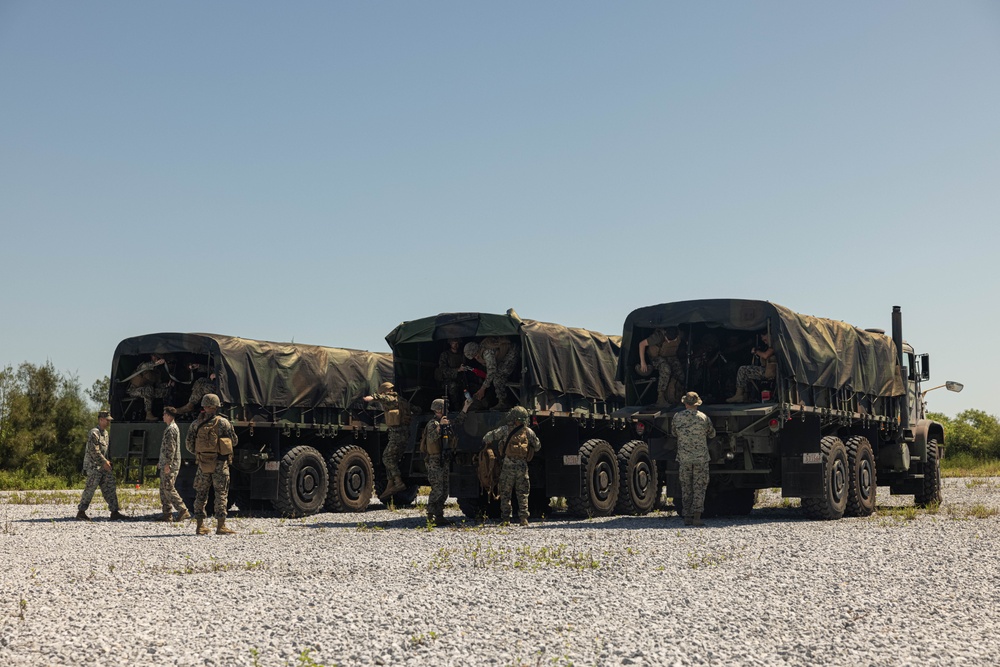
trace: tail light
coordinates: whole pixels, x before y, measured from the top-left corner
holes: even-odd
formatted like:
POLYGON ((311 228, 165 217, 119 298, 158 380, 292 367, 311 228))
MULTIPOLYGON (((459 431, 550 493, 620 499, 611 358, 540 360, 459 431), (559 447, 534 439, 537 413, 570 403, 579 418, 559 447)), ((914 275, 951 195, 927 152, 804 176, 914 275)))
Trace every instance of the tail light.
POLYGON ((777 432, 779 429, 779 422, 777 418, 772 418, 769 422, 768 426, 771 432, 777 432))

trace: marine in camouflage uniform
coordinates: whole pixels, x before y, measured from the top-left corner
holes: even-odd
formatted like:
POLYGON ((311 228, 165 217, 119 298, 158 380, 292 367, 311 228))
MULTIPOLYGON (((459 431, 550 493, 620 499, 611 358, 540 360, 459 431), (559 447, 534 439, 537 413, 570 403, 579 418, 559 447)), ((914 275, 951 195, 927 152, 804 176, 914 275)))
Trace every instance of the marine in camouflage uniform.
POLYGON ((86 514, 96 489, 100 488, 103 497, 111 511, 110 520, 126 519, 120 512, 116 489, 116 482, 108 456, 109 436, 108 429, 112 418, 107 411, 100 411, 98 415, 98 427, 93 428, 89 433, 84 452, 83 472, 86 477, 86 484, 78 508, 77 519, 87 521, 91 520, 86 514))
POLYGON ((382 456, 382 462, 386 471, 387 481, 387 486, 379 496, 380 501, 386 502, 393 494, 405 490, 406 486, 402 479, 399 463, 403 453, 407 439, 408 421, 405 417, 409 412, 403 401, 396 392, 392 383, 384 382, 380 385, 377 393, 363 397, 365 402, 377 401, 382 407, 388 425, 387 434, 387 445, 382 456), (399 422, 393 425, 392 421, 399 422))
POLYGON ((164 410, 163 421, 168 425, 165 429, 161 443, 160 455, 157 467, 160 472, 160 484, 159 488, 162 510, 162 514, 157 520, 164 521, 171 521, 171 508, 178 512, 177 521, 182 520, 190 516, 175 486, 180 467, 181 459, 179 436, 179 428, 175 421, 176 409, 168 406, 164 410))
POLYGON ((153 400, 157 398, 165 398, 168 388, 166 383, 159 382, 160 376, 159 367, 165 364, 165 360, 161 356, 153 354, 150 361, 141 363, 129 377, 130 385, 126 390, 126 394, 131 397, 142 398, 146 414, 146 421, 155 421, 155 416, 152 411, 153 400))
MULTIPOLYGON (((232 534, 233 531, 225 527, 230 479, 230 456, 219 455, 216 461, 214 470, 210 473, 205 473, 199 463, 193 485, 196 492, 194 514, 197 523, 196 534, 206 534, 210 531, 203 525, 206 518, 206 508, 209 490, 214 488, 215 492, 214 515, 217 521, 217 534, 232 534)), ((185 445, 188 451, 195 455, 195 444, 199 428, 216 417, 221 404, 219 397, 214 394, 207 394, 202 400, 203 411, 188 430, 185 445)), ((234 449, 238 443, 238 438, 229 420, 219 415, 218 436, 231 438, 234 449)))
POLYGON ((514 440, 523 437, 527 440, 527 450, 523 455, 530 457, 537 453, 541 447, 540 440, 532 429, 528 427, 529 415, 525 408, 518 406, 510 410, 507 415, 507 423, 485 434, 483 438, 484 446, 495 446, 504 453, 498 487, 502 522, 509 522, 512 514, 511 493, 516 493, 518 505, 520 526, 528 526, 530 483, 528 468, 528 459, 510 455, 512 451, 510 445, 514 440))
POLYGON ((448 339, 448 349, 444 350, 439 357, 438 367, 435 372, 435 379, 441 383, 442 387, 449 397, 453 405, 461 405, 464 400, 463 394, 462 369, 465 359, 460 339, 448 339))
POLYGON ((677 438, 677 453, 684 519, 686 525, 702 526, 701 515, 704 510, 704 501, 709 479, 709 468, 710 456, 708 448, 708 439, 715 437, 716 432, 710 419, 696 408, 703 402, 696 392, 689 392, 681 398, 686 409, 674 415, 671 425, 671 434, 677 438))
MULTIPOLYGON (((210 373, 206 376, 202 376, 195 379, 191 386, 191 393, 186 404, 177 410, 177 414, 184 414, 192 411, 195 407, 200 405, 205 395, 217 393, 218 389, 215 373, 210 373)), ((208 372, 207 367, 201 364, 192 363, 187 366, 193 372, 201 371, 208 372)))
POLYGON ((483 400, 486 390, 492 386, 498 400, 496 408, 505 409, 510 405, 510 395, 506 384, 518 366, 520 359, 520 353, 516 346, 498 337, 488 337, 479 342, 471 342, 466 344, 463 351, 466 359, 479 361, 486 369, 486 376, 480 388, 474 395, 477 400, 483 400))
POLYGON ((449 482, 450 466, 444 451, 443 432, 448 423, 447 417, 443 415, 444 407, 444 399, 435 399, 432 403, 431 408, 436 414, 427 424, 421 440, 421 449, 427 470, 428 482, 431 488, 427 506, 427 514, 428 520, 438 526, 449 525, 453 522, 444 518, 443 512, 445 502, 449 495, 449 482))
POLYGON ((636 367, 637 372, 642 376, 648 375, 650 366, 658 372, 657 394, 657 403, 665 405, 671 402, 670 387, 672 381, 681 382, 683 374, 683 367, 680 360, 677 356, 681 341, 680 334, 676 327, 666 329, 658 328, 648 337, 639 343, 640 362, 636 367), (646 371, 641 370, 646 359, 647 351, 649 351, 649 357, 646 371))
POLYGON ((760 335, 766 348, 761 349, 753 348, 752 353, 760 359, 761 365, 745 365, 738 368, 736 379, 736 393, 725 401, 729 403, 738 403, 747 401, 749 397, 749 386, 751 381, 758 381, 766 379, 768 363, 773 364, 777 362, 774 349, 770 345, 770 335, 766 332, 760 335))

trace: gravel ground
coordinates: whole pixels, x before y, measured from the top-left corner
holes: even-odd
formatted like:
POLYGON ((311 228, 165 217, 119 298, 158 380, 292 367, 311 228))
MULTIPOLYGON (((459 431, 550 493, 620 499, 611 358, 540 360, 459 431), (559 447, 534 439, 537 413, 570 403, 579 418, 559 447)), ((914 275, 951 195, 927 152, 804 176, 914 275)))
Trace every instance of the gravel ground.
MULTIPOLYGON (((106 522, 106 507, 95 500, 92 525, 72 520, 80 491, 0 493, 0 665, 457 665, 862 665, 995 664, 1000 647, 1000 479, 945 479, 945 501, 937 511, 913 511, 911 497, 891 497, 881 488, 878 512, 873 517, 826 522, 804 521, 795 505, 768 491, 749 518, 710 520, 705 528, 686 528, 672 512, 588 520, 553 518, 525 529, 470 523, 427 531, 420 509, 387 510, 377 506, 361 514, 323 514, 303 519, 232 516, 236 536, 194 536, 194 523, 106 522)), ((137 518, 150 518, 157 504, 154 493, 122 491, 125 512, 137 518)))

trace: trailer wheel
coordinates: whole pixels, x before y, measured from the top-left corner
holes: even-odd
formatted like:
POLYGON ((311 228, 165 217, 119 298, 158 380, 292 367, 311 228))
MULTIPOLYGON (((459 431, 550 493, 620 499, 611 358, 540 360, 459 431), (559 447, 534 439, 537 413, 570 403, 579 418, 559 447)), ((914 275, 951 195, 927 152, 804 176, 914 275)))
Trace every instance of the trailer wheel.
POLYGON ((329 481, 327 467, 320 452, 310 446, 298 446, 289 451, 282 459, 280 463, 277 497, 274 502, 275 507, 279 512, 292 517, 299 517, 313 514, 322 509, 327 495, 329 481))
POLYGON ((620 478, 624 486, 620 488, 616 509, 618 514, 643 515, 649 513, 653 508, 657 500, 659 488, 655 463, 650 458, 648 444, 636 439, 625 444, 617 454, 620 478))
POLYGON ((824 520, 838 519, 842 517, 846 508, 849 494, 848 490, 849 470, 846 448, 841 440, 834 436, 826 436, 819 442, 822 456, 823 480, 823 496, 819 498, 802 498, 802 507, 808 517, 824 520))
POLYGON ((876 464, 871 444, 864 436, 854 436, 847 441, 846 446, 848 458, 849 484, 848 501, 845 512, 845 516, 870 516, 874 511, 876 504, 877 483, 876 472, 876 464))
POLYGON ((373 465, 366 451, 357 445, 347 445, 338 448, 328 460, 328 469, 330 482, 325 504, 326 511, 337 512, 357 512, 366 510, 371 499, 373 487, 373 465))
POLYGON ((605 440, 593 439, 584 443, 580 449, 581 496, 567 498, 569 509, 578 516, 607 516, 613 513, 618 499, 619 489, 618 463, 614 450, 605 440))
POLYGON ((943 498, 941 488, 940 459, 940 448, 936 440, 930 439, 926 445, 927 461, 924 465, 923 478, 920 492, 914 495, 915 506, 923 507, 935 503, 940 503, 943 498))

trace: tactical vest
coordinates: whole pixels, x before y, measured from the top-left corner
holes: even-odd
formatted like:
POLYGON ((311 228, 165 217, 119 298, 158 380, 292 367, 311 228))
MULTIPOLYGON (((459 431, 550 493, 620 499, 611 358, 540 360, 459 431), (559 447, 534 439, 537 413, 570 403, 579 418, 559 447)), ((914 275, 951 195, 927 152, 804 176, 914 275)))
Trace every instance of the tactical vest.
POLYGON ((198 428, 195 439, 195 453, 212 453, 223 456, 227 456, 233 453, 232 439, 228 437, 220 437, 219 431, 221 419, 218 415, 209 420, 204 422, 198 428))
POLYGON ((441 454, 442 448, 442 443, 440 437, 435 440, 432 440, 428 437, 432 427, 432 422, 428 422, 421 437, 420 446, 420 452, 425 455, 436 456, 441 454))
POLYGON ((510 436, 506 446, 505 457, 514 460, 529 460, 533 452, 531 450, 526 426, 520 428, 510 436))

